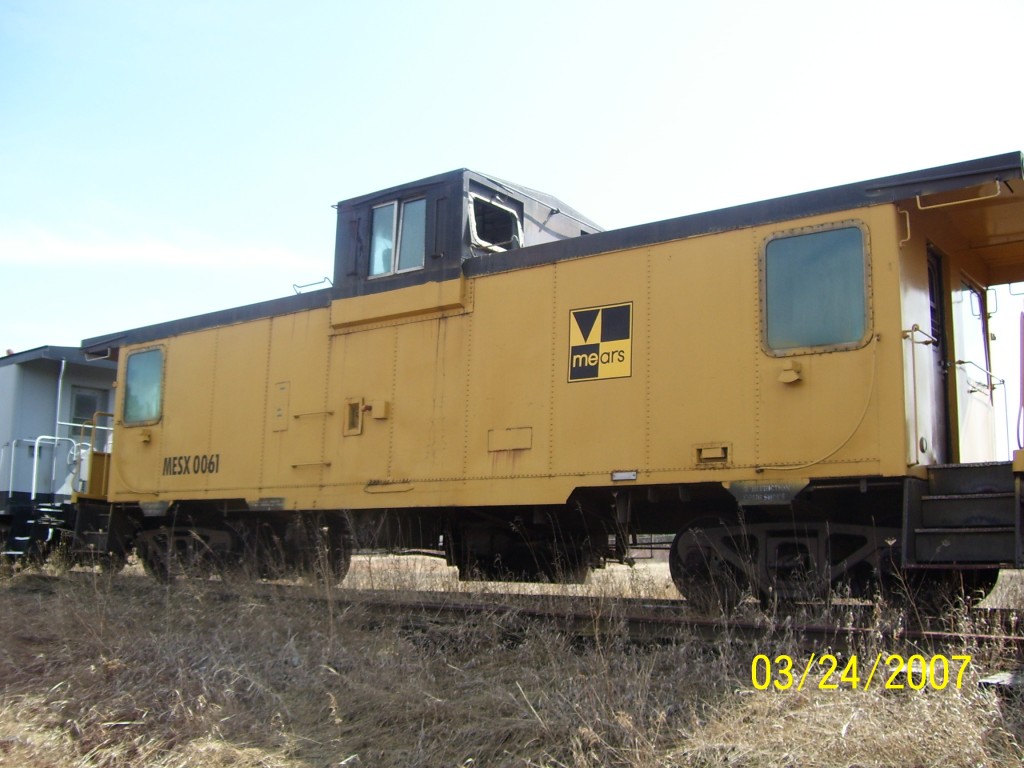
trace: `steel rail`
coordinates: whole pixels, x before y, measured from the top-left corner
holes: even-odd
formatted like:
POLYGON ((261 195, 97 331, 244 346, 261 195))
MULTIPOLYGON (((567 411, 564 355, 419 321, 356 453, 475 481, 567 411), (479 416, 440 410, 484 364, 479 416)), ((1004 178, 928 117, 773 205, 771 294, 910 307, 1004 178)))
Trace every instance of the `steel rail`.
MULTIPOLYGON (((786 646, 792 651, 825 650, 854 653, 863 648, 944 647, 971 647, 992 649, 1024 661, 1024 610, 971 608, 965 630, 952 629, 942 625, 943 617, 917 617, 908 612, 890 625, 866 625, 874 609, 871 604, 835 606, 836 621, 804 620, 797 614, 780 612, 773 615, 698 616, 682 600, 594 596, 549 595, 412 590, 373 590, 278 582, 250 582, 240 589, 228 582, 191 579, 180 582, 191 592, 198 589, 214 600, 228 601, 261 597, 267 600, 304 600, 316 605, 330 603, 349 610, 350 618, 385 621, 394 619, 411 629, 496 617, 514 624, 546 623, 559 631, 583 640, 618 637, 635 643, 724 642, 786 646)), ((96 578, 91 573, 67 573, 60 577, 27 574, 20 588, 29 590, 50 589, 62 578, 96 578)), ((174 589, 174 585, 161 585, 145 576, 130 580, 122 576, 111 584, 135 582, 161 589, 174 589)))

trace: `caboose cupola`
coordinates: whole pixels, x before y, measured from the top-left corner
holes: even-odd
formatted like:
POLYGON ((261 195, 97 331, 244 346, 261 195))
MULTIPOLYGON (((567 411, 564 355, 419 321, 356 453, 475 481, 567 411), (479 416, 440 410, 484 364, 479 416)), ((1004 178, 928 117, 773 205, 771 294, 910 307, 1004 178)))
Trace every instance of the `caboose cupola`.
POLYGON ((336 207, 338 214, 335 260, 334 299, 376 294, 400 288, 450 280, 462 276, 462 263, 478 255, 512 252, 526 247, 602 231, 600 227, 553 196, 465 169, 461 169, 340 202, 336 207))

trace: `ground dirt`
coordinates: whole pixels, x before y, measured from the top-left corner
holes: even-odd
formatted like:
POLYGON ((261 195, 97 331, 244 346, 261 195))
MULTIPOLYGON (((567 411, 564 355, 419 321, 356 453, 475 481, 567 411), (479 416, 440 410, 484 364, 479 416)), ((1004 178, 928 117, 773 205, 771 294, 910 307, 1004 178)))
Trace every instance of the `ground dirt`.
MULTIPOLYGON (((388 620, 360 606, 357 589, 501 592, 510 585, 458 583, 452 570, 428 558, 358 557, 343 588, 314 584, 312 589, 231 581, 156 583, 131 566, 117 577, 95 571, 22 571, 0 580, 0 765, 27 768, 157 767, 500 766, 1012 766, 1024 758, 1024 720, 1018 700, 977 686, 982 675, 1011 663, 1003 651, 972 647, 977 620, 966 612, 950 613, 949 627, 963 629, 962 644, 919 650, 923 655, 972 655, 959 687, 856 690, 846 681, 832 690, 818 690, 813 677, 803 690, 756 690, 750 673, 754 656, 793 655, 798 672, 808 653, 793 635, 707 644, 681 631, 675 642, 636 646, 614 628, 585 642, 508 613, 485 614, 458 624, 388 620)), ((599 571, 583 586, 532 585, 515 587, 543 601, 548 593, 606 598, 586 603, 613 617, 619 597, 674 598, 665 564, 648 562, 599 571)), ((1017 574, 1005 574, 993 599, 1020 605, 1017 574)), ((880 629, 903 620, 881 605, 873 613, 880 629)), ((898 650, 878 643, 857 650, 865 658, 898 650)))

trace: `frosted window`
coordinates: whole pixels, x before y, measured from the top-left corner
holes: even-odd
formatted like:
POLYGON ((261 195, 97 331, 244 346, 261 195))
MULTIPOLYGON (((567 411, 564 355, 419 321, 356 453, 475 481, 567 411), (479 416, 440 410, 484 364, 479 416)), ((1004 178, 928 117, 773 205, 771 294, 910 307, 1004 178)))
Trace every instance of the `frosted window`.
POLYGON ((955 344, 957 359, 970 361, 984 369, 988 368, 985 319, 983 308, 984 301, 980 292, 967 283, 961 283, 959 294, 954 294, 953 301, 954 309, 958 316, 958 331, 955 335, 955 344))
POLYGON ((426 245, 426 199, 418 199, 402 203, 392 202, 373 208, 369 277, 373 277, 424 268, 426 245))
POLYGON ((386 274, 392 271, 394 249, 395 219, 396 203, 391 203, 374 208, 372 215, 372 229, 370 267, 369 274, 373 276, 386 274))
POLYGON ((767 345, 774 350, 842 345, 860 342, 866 333, 866 292, 864 235, 858 227, 846 227, 769 240, 765 251, 766 315, 767 345))
POLYGON ((397 267, 399 271, 423 267, 425 252, 426 222, 426 200, 422 199, 405 203, 402 208, 399 261, 397 267))
POLYGON ((81 387, 72 387, 71 421, 76 424, 89 424, 93 423, 95 413, 106 411, 107 393, 103 390, 81 387))
POLYGON ((127 358, 126 369, 125 395, 123 416, 125 424, 134 424, 154 422, 160 419, 161 413, 163 370, 163 349, 156 348, 132 354, 127 358))

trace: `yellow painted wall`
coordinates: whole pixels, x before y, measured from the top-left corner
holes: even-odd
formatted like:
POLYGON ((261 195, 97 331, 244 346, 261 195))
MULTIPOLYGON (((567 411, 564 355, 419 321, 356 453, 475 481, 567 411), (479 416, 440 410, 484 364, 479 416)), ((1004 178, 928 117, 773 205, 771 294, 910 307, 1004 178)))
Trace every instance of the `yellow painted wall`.
POLYGON ((773 226, 734 231, 458 281, 335 302, 333 307, 186 334, 159 342, 166 350, 164 420, 147 428, 117 426, 112 483, 117 500, 213 498, 282 499, 287 509, 560 503, 578 486, 610 485, 613 470, 637 470, 639 484, 905 474, 908 454, 898 216, 890 205, 773 226), (854 351, 778 357, 765 353, 761 344, 760 255, 764 239, 774 231, 856 218, 871 231, 872 340, 854 351), (631 303, 632 321, 630 376, 600 380, 568 382, 572 311, 631 303), (163 476, 165 456, 219 455, 218 472, 204 475, 163 476), (799 363, 799 382, 782 382, 791 363, 799 363), (703 447, 712 459, 700 466, 696 452, 703 447), (717 450, 726 451, 727 461, 714 462, 717 450))

